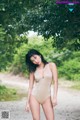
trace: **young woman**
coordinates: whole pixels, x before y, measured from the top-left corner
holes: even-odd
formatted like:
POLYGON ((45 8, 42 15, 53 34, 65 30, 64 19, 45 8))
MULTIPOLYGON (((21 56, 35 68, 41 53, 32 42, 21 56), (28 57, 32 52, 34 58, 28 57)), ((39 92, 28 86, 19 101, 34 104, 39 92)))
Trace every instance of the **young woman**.
POLYGON ((26 111, 32 110, 31 111, 33 119, 34 120, 40 120, 40 105, 42 106, 46 119, 47 120, 54 120, 54 109, 53 109, 57 104, 57 100, 58 84, 58 80, 57 69, 55 63, 49 62, 46 61, 40 52, 34 49, 30 49, 26 55, 26 63, 29 69, 30 75, 29 81, 28 98, 26 105, 26 111), (54 91, 53 89, 54 93, 52 97, 51 93, 51 84, 53 80, 54 84, 54 91))

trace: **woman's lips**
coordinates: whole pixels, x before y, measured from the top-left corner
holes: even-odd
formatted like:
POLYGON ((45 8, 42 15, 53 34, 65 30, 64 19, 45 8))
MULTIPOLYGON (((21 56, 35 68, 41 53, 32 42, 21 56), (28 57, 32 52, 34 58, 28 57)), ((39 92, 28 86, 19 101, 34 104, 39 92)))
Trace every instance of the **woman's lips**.
POLYGON ((39 61, 38 63, 35 63, 39 65, 39 61))

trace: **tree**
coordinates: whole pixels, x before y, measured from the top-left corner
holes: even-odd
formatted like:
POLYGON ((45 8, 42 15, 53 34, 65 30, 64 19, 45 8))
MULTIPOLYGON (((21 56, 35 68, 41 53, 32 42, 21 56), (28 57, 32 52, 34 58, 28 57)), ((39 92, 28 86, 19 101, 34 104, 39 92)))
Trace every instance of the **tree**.
POLYGON ((79 5, 74 5, 74 9, 71 13, 69 10, 69 5, 60 5, 56 4, 53 0, 46 0, 44 3, 44 1, 40 3, 40 2, 38 3, 37 1, 37 5, 29 10, 28 10, 25 20, 26 22, 25 23, 30 27, 28 28, 35 31, 39 31, 37 32, 42 35, 46 38, 48 38, 52 36, 55 36, 55 40, 53 46, 54 46, 61 49, 61 48, 68 47, 70 45, 69 49, 70 47, 71 49, 71 42, 73 47, 74 45, 74 48, 72 49, 79 50, 80 48, 80 26, 79 28, 80 24, 80 9, 79 5))
MULTIPOLYGON (((54 46, 61 49, 62 48, 69 46, 69 41, 71 46, 71 43, 73 43, 74 49, 79 50, 80 38, 80 11, 79 13, 80 9, 79 5, 74 5, 74 9, 71 13, 69 10, 69 5, 60 5, 56 4, 56 1, 50 0, 24 0, 26 1, 20 0, 16 0, 12 1, 8 0, 1 0, 0 3, 0 22, 4 29, 5 29, 7 36, 9 32, 10 36, 11 34, 12 39, 14 39, 16 34, 18 35, 29 30, 33 30, 38 32, 38 33, 42 35, 46 38, 48 38, 52 36, 54 37, 55 35, 55 40, 53 46, 54 46), (75 42, 72 42, 73 41, 75 42)), ((16 41, 15 39, 14 41, 16 41)))
POLYGON ((1 25, 0 28, 0 70, 5 69, 7 68, 7 64, 8 66, 10 62, 11 63, 13 61, 13 57, 15 53, 16 53, 18 48, 24 43, 27 43, 28 41, 28 39, 26 35, 22 36, 15 35, 15 37, 13 36, 12 38, 11 34, 7 33, 9 34, 6 34, 5 30, 1 25))
MULTIPOLYGON (((69 10, 69 5, 60 5, 56 4, 56 2, 52 0, 24 0, 26 1, 20 0, 13 0, 15 1, 7 0, 1 0, 0 3, 0 23, 1 27, 0 29, 4 29, 2 30, 0 30, 6 34, 2 34, 3 38, 0 35, 0 40, 1 44, 0 47, 2 47, 1 45, 6 46, 4 47, 3 48, 3 52, 4 50, 7 56, 5 57, 10 61, 14 60, 13 59, 13 56, 15 52, 15 49, 19 47, 23 42, 27 43, 28 41, 29 40, 25 38, 23 39, 20 37, 19 39, 20 34, 24 34, 26 31, 31 30, 36 31, 47 39, 50 37, 56 38, 54 39, 53 40, 53 46, 57 48, 62 50, 65 47, 70 48, 68 49, 79 50, 80 48, 80 26, 80 9, 79 5, 74 5, 74 9, 71 13, 69 10), (71 47, 72 45, 72 49, 71 47)), ((3 53, 2 55, 4 55, 3 53)), ((2 48, 1 49, 2 51, 2 48)))
POLYGON ((23 18, 23 14, 25 10, 25 1, 21 0, 17 1, 19 0, 10 1, 12 0, 1 0, 0 3, 0 70, 6 68, 6 67, 8 63, 13 61, 13 57, 16 52, 16 48, 20 47, 24 41, 25 44, 26 42, 27 44, 28 40, 26 37, 23 39, 24 38, 19 35, 24 32, 23 18))

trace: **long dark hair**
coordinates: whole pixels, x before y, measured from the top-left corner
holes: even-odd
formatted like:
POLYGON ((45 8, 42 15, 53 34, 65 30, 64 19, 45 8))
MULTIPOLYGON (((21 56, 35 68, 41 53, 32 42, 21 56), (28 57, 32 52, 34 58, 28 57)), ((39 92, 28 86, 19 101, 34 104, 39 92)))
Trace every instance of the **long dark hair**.
POLYGON ((48 62, 44 59, 44 58, 42 54, 38 51, 34 49, 30 49, 26 55, 26 64, 28 68, 29 72, 35 72, 35 71, 38 66, 39 65, 37 65, 33 63, 32 62, 30 59, 30 57, 34 56, 32 55, 37 55, 41 56, 41 59, 45 66, 48 62))

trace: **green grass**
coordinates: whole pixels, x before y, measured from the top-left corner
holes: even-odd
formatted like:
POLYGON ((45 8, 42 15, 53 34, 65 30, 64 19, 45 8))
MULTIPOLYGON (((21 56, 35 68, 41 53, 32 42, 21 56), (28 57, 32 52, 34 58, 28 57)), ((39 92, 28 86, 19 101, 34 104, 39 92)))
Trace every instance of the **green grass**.
POLYGON ((9 88, 3 85, 0 85, 0 101, 7 101, 16 100, 20 99, 20 97, 17 93, 16 89, 9 88))

